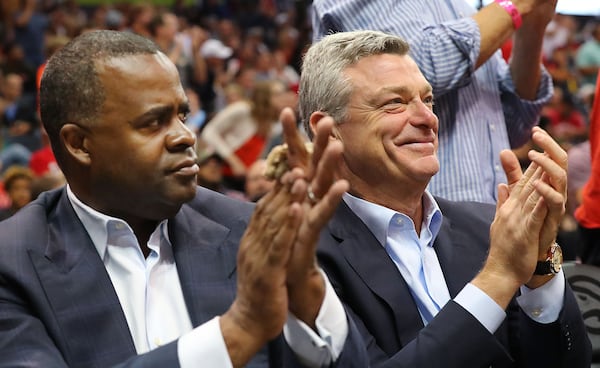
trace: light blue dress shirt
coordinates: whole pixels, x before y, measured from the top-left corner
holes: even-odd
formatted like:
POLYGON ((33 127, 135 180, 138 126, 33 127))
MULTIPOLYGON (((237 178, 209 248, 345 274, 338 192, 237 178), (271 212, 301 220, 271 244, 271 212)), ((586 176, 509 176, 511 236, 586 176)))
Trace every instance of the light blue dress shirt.
MULTIPOLYGON (((433 245, 443 221, 443 216, 433 196, 426 191, 423 197, 423 218, 420 237, 416 232, 413 221, 407 216, 382 206, 364 200, 346 193, 343 199, 353 212, 363 221, 386 251, 398 269, 408 286, 425 325, 429 322, 450 299, 449 291, 433 245)), ((523 286, 517 301, 523 311, 536 322, 549 323, 556 321, 563 305, 565 281, 562 272, 543 286, 533 290, 523 286)), ((459 293, 454 300, 477 319, 490 333, 494 333, 507 315, 504 310, 491 298, 480 289, 469 283, 459 293)))
POLYGON ((410 53, 433 88, 436 102, 433 110, 439 118, 439 148, 440 172, 432 178, 428 189, 434 194, 451 200, 468 200, 491 203, 495 203, 497 198, 497 184, 507 182, 500 163, 499 154, 502 149, 520 146, 529 140, 531 128, 538 123, 539 112, 552 95, 552 82, 548 73, 544 70, 535 101, 522 100, 516 93, 509 69, 499 51, 475 72, 475 64, 479 54, 481 38, 479 29, 474 19, 469 16, 476 12, 473 7, 461 0, 314 0, 312 11, 314 39, 319 39, 331 30, 344 31, 363 29, 373 29, 401 36, 410 43, 410 53))

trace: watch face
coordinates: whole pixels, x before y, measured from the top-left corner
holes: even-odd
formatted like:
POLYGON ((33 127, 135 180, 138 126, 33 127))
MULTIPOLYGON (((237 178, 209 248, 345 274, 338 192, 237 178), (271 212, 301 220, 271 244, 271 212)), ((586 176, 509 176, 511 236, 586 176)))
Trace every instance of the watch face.
POLYGON ((551 266, 554 272, 554 273, 558 273, 560 270, 562 265, 563 259, 562 251, 559 245, 557 243, 553 249, 551 261, 551 266))

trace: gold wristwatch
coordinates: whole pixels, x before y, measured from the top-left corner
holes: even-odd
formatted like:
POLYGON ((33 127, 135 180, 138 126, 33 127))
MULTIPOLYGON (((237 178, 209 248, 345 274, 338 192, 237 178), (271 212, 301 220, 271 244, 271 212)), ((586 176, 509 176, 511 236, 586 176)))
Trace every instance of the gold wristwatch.
POLYGON ((538 261, 536 268, 533 275, 553 275, 558 273, 561 269, 563 260, 562 251, 561 247, 557 243, 553 243, 548 250, 546 259, 543 261, 538 261))

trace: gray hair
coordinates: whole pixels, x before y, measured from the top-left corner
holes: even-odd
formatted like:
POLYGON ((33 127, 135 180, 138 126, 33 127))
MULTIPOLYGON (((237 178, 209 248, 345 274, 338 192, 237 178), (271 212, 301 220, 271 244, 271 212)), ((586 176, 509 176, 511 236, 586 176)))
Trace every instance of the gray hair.
POLYGON ((103 30, 84 33, 71 41, 51 57, 45 67, 41 81, 40 90, 40 113, 42 121, 57 159, 60 164, 62 151, 60 147, 59 132, 64 124, 76 122, 83 124, 92 124, 98 117, 105 99, 104 89, 96 71, 96 64, 111 58, 143 54, 155 54, 159 52, 158 47, 150 40, 130 32, 123 32, 103 30))
POLYGON ((312 45, 304 56, 299 89, 299 114, 308 135, 312 138, 312 134, 309 123, 310 115, 317 110, 328 114, 339 124, 347 119, 347 108, 353 89, 352 84, 344 73, 345 69, 354 64, 364 57, 381 54, 391 54, 404 55, 408 54, 409 46, 407 42, 400 37, 377 31, 361 30, 362 31, 342 32, 328 35, 312 45))

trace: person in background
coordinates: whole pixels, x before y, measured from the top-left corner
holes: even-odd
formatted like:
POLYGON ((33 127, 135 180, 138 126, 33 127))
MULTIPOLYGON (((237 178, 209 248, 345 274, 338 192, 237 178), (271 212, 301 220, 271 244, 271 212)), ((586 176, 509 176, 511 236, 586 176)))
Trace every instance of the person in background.
POLYGON ((26 205, 32 201, 32 184, 34 177, 32 172, 25 167, 17 166, 12 166, 3 173, 2 180, 4 189, 10 200, 10 207, 0 210, 0 221, 4 220, 10 217, 26 205))
POLYGON ((287 89, 281 82, 271 80, 257 83, 250 100, 244 100, 232 103, 218 113, 207 123, 202 132, 202 139, 212 146, 225 162, 224 177, 227 186, 240 191, 244 190, 244 183, 248 168, 253 163, 260 157, 275 132, 274 128, 278 120, 278 115, 282 108, 288 106, 295 107, 296 95, 287 89))
POLYGON ((541 108, 550 99, 552 92, 551 78, 540 64, 545 26, 553 19, 556 0, 497 0, 477 11, 464 0, 409 0, 398 2, 390 0, 314 0, 313 5, 314 41, 329 33, 365 29, 380 30, 402 36, 411 46, 411 55, 432 87, 436 100, 434 110, 440 120, 439 139, 440 172, 432 178, 429 187, 433 194, 452 200, 464 200, 495 203, 497 199, 496 185, 507 182, 499 159, 501 150, 525 145, 531 134, 531 128, 537 124, 541 108), (509 65, 502 59, 499 49, 510 37, 514 37, 509 65))
POLYGON ((590 117, 589 138, 591 165, 589 179, 581 191, 581 204, 575 211, 575 217, 579 226, 579 234, 581 242, 580 253, 581 259, 583 263, 600 266, 600 212, 598 209, 600 205, 600 97, 600 78, 596 83, 596 88, 595 97, 590 117))
POLYGON ((245 184, 245 195, 247 199, 253 202, 257 202, 266 194, 273 189, 275 182, 269 179, 265 176, 265 172, 267 165, 266 159, 257 159, 248 169, 245 184))
MULTIPOLYGON (((332 34, 313 44, 305 55, 300 81, 299 110, 301 119, 311 137, 322 120, 332 118, 336 123, 328 140, 341 142, 345 145, 340 176, 350 182, 350 188, 320 238, 318 252, 319 262, 358 325, 368 349, 372 366, 445 368, 532 367, 563 366, 588 368, 591 360, 591 347, 578 305, 561 268, 560 248, 555 242, 566 199, 566 152, 542 129, 535 127, 531 139, 543 152, 529 151, 531 164, 524 174, 515 155, 511 150, 502 150, 500 159, 509 182, 499 185, 497 206, 482 203, 451 201, 434 196, 426 189, 430 179, 441 169, 437 154, 439 126, 433 109, 434 101, 432 88, 410 56, 408 44, 399 37, 375 31, 356 31, 332 34)), ((293 120, 293 114, 288 110, 286 119, 293 120)))
POLYGON ((580 46, 577 52, 576 59, 576 65, 582 79, 581 84, 584 85, 588 84, 595 85, 600 67, 600 22, 596 22, 593 26, 590 39, 580 46))
MULTIPOLYGON (((28 366, 77 367, 83 366, 162 367, 255 367, 310 366, 366 367, 366 350, 335 293, 316 263, 315 252, 317 236, 347 189, 347 182, 332 177, 344 147, 323 139, 318 147, 323 158, 311 172, 295 167, 282 176, 274 190, 255 206, 196 186, 195 135, 184 125, 189 106, 175 66, 152 41, 129 32, 92 31, 75 38, 50 59, 43 74, 40 93, 41 116, 57 160, 68 184, 63 188, 46 193, 0 225, 0 299, 4 302, 0 316, 0 367, 28 366), (307 197, 311 187, 319 188, 320 201, 313 202, 307 197)), ((319 136, 330 134, 332 122, 323 122, 319 136)))

